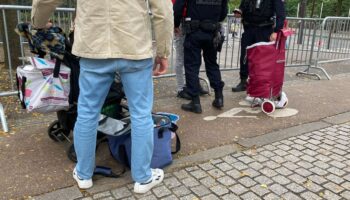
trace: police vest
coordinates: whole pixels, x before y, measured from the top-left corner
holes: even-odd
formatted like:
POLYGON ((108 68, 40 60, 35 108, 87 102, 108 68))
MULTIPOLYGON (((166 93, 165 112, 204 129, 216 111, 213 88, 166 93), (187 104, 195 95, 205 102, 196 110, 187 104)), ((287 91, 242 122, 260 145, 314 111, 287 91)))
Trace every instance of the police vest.
POLYGON ((243 16, 243 23, 248 24, 256 24, 254 25, 264 24, 268 25, 270 22, 272 26, 272 18, 274 14, 273 5, 273 0, 242 0, 241 8, 243 16))

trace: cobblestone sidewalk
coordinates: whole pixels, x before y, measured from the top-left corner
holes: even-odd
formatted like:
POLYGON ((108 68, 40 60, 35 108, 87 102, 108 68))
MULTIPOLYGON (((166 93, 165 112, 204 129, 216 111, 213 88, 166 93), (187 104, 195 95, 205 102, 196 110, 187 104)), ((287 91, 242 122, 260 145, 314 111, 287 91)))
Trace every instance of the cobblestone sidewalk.
POLYGON ((277 142, 261 147, 244 151, 171 173, 167 174, 162 184, 146 194, 142 195, 135 195, 132 191, 132 184, 109 191, 98 193, 90 197, 81 198, 84 200, 99 199, 141 199, 145 200, 156 199, 171 199, 192 200, 199 199, 206 200, 225 199, 229 200, 242 199, 250 200, 259 199, 284 199, 289 200, 308 199, 327 199, 331 200, 350 199, 350 123, 336 125, 277 142))

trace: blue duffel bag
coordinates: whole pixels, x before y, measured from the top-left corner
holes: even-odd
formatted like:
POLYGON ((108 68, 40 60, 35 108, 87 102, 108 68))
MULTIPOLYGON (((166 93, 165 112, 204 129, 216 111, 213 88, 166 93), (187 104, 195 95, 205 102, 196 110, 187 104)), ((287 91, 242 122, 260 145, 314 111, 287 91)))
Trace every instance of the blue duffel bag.
MULTIPOLYGON (((180 140, 176 132, 178 128, 175 123, 179 118, 178 116, 173 114, 167 113, 161 113, 159 114, 153 114, 152 116, 154 123, 154 147, 152 159, 151 164, 151 168, 163 168, 171 164, 173 159, 172 155, 176 153, 180 150, 181 146, 180 140), (172 149, 172 139, 174 136, 176 139, 176 143, 174 151, 172 149)), ((108 145, 111 153, 114 158, 120 163, 130 168, 131 164, 131 137, 130 118, 126 118, 121 120, 124 124, 123 133, 118 135, 118 132, 114 135, 109 134, 107 137, 108 141, 108 145)))

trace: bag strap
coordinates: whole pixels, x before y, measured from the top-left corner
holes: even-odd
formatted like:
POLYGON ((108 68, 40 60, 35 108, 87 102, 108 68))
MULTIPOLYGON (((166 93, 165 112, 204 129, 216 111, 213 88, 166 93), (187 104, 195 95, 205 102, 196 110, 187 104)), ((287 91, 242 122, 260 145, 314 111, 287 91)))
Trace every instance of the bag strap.
POLYGON ((281 36, 282 34, 280 30, 279 32, 278 30, 277 35, 275 43, 275 46, 278 51, 281 47, 280 43, 281 41, 281 36))
POLYGON ((126 170, 124 167, 122 171, 123 172, 121 172, 117 174, 113 172, 111 168, 103 166, 96 166, 94 170, 94 175, 101 175, 107 177, 114 178, 118 178, 122 176, 126 171, 126 170))
POLYGON ((98 125, 102 125, 103 124, 107 121, 108 117, 106 115, 103 119, 98 122, 98 125))
MULTIPOLYGON (((178 126, 174 123, 171 122, 171 127, 170 125, 169 130, 175 134, 176 138, 176 143, 175 150, 171 152, 171 154, 175 154, 180 151, 181 147, 181 144, 180 139, 177 133, 175 132, 178 130, 178 126)), ((158 137, 161 138, 163 137, 163 134, 165 130, 165 127, 160 127, 158 131, 158 137)))
MULTIPOLYGON (((126 166, 122 164, 123 168, 121 172, 117 174, 113 172, 111 168, 104 166, 96 166, 94 170, 94 175, 100 175, 111 178, 118 178, 122 176, 126 171, 126 166)), ((108 142, 107 136, 103 136, 103 137, 98 140, 97 139, 96 145, 96 149, 98 148, 100 144, 104 142, 108 142)), ((111 151, 110 148, 108 149, 111 151)), ((109 153, 113 154, 111 152, 109 153)))
POLYGON ((172 126, 168 129, 170 130, 175 134, 176 140, 176 144, 175 151, 170 152, 173 154, 175 154, 180 151, 181 147, 181 142, 179 137, 177 133, 176 132, 178 128, 179 127, 175 124, 173 123, 171 124, 172 126))
POLYGON ((17 86, 18 90, 22 92, 22 97, 23 97, 21 100, 20 96, 20 92, 18 92, 18 96, 21 102, 21 105, 23 109, 26 109, 25 100, 25 86, 27 79, 25 76, 22 76, 22 81, 21 88, 19 88, 19 80, 17 75, 16 78, 17 86))
POLYGON ((176 124, 171 122, 171 127, 169 128, 172 132, 176 132, 178 130, 178 126, 176 124))
POLYGON ((282 44, 282 37, 285 37, 282 30, 285 29, 289 28, 288 27, 288 22, 286 19, 284 22, 283 29, 278 31, 277 34, 276 42, 275 43, 276 49, 281 50, 285 48, 285 43, 282 44))
POLYGON ((60 59, 56 58, 55 66, 53 72, 53 76, 54 78, 58 78, 59 76, 60 69, 61 63, 62 61, 60 59))
POLYGON ((181 148, 181 144, 180 139, 177 133, 175 132, 174 131, 176 138, 176 147, 175 151, 170 152, 173 154, 175 154, 179 152, 181 148))

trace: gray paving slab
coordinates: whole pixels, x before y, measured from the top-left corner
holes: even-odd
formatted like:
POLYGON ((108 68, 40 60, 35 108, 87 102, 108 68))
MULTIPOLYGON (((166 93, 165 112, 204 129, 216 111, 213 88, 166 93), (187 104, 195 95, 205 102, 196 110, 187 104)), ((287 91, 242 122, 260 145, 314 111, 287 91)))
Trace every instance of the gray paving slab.
POLYGON ((293 153, 295 154, 294 150, 300 149, 299 145, 306 146, 312 143, 318 146, 322 146, 329 138, 327 134, 320 136, 319 132, 327 132, 336 137, 343 135, 350 141, 350 122, 347 123, 339 124, 311 130, 301 135, 293 136, 265 145, 258 147, 253 151, 250 149, 244 149, 241 151, 226 155, 181 169, 167 172, 164 183, 156 187, 149 192, 143 195, 135 195, 132 191, 132 184, 115 188, 111 190, 102 191, 83 197, 81 196, 76 199, 88 199, 92 200, 103 199, 218 199, 276 199, 280 198, 294 200, 325 199, 329 200, 344 199, 348 199, 350 195, 349 172, 345 169, 350 169, 350 163, 340 157, 337 151, 331 151, 339 144, 336 142, 331 146, 332 148, 321 151, 314 149, 304 148, 300 151, 299 160, 295 160, 293 153), (281 151, 285 152, 286 159, 276 159, 276 155, 281 154, 281 151), (319 137, 317 145, 311 138, 316 135, 319 137), (273 166, 280 161, 279 166, 273 166), (259 158, 263 154, 265 159, 259 158), (324 155, 327 152, 326 160, 324 155), (288 143, 288 147, 284 146, 288 143))
MULTIPOLYGON (((39 196, 34 197, 35 200, 71 200, 83 197, 83 196, 78 187, 76 186, 71 187, 62 189, 49 193, 44 194, 39 196)), ((106 192, 109 193, 109 191, 106 192)))

